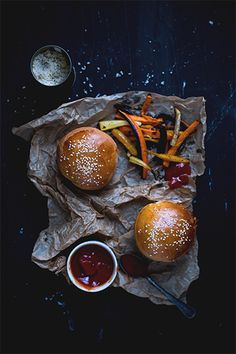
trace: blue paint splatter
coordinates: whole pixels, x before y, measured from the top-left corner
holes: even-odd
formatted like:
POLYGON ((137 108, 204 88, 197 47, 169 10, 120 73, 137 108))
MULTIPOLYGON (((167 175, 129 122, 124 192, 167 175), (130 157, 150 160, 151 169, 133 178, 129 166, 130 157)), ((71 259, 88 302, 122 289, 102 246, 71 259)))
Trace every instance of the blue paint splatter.
POLYGON ((230 95, 229 96, 225 102, 223 106, 222 104, 221 110, 218 113, 215 118, 208 127, 208 133, 206 138, 206 142, 210 141, 209 140, 213 135, 216 131, 220 125, 224 121, 224 117, 234 109, 235 95, 235 91, 233 87, 231 82, 229 81, 228 83, 229 87, 229 91, 230 95))
POLYGON ((186 85, 186 81, 183 81, 182 84, 182 96, 184 96, 184 93, 186 85))
POLYGON ((50 295, 44 297, 44 300, 48 302, 48 301, 59 307, 62 311, 63 316, 65 316, 67 322, 68 330, 72 332, 73 331, 75 331, 75 326, 74 321, 71 315, 71 313, 68 307, 68 306, 64 300, 64 294, 61 292, 59 291, 54 294, 50 294, 50 295))
POLYGON ((228 202, 226 200, 224 203, 224 209, 226 213, 228 210, 228 202))
POLYGON ((145 85, 144 86, 148 85, 154 76, 154 74, 148 73, 147 72, 145 81, 143 81, 141 82, 145 85))
POLYGON ((211 174, 211 170, 209 167, 208 171, 209 181, 208 183, 210 192, 212 191, 212 179, 211 174))
POLYGON ((172 76, 175 66, 176 66, 176 62, 171 66, 173 67, 169 68, 169 72, 172 76))
POLYGON ((124 73, 123 72, 121 69, 120 71, 116 73, 115 77, 117 78, 122 77, 124 73))
POLYGON ((24 236, 24 228, 22 227, 20 227, 19 232, 19 236, 22 237, 24 236))
POLYGON ((209 181, 208 186, 209 184, 209 190, 212 191, 212 181, 209 181))
POLYGON ((64 301, 57 301, 57 304, 62 307, 65 307, 66 305, 64 301))
MULTIPOLYGON (((71 332, 75 331, 74 321, 70 316, 68 319, 68 328, 71 332)), ((69 313, 68 314, 69 316, 69 313)))

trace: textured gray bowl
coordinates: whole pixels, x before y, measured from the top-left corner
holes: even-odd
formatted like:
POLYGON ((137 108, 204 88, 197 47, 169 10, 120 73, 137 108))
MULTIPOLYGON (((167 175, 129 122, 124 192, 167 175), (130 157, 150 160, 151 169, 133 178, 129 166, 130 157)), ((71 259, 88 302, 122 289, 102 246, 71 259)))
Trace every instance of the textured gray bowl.
MULTIPOLYGON (((51 87, 59 86, 66 82, 71 73, 72 69, 72 62, 70 57, 66 51, 64 49, 57 45, 47 45, 38 49, 33 55, 30 62, 30 69, 33 76, 37 82, 44 86, 51 87), (62 54, 68 67, 66 74, 61 72, 61 81, 60 78, 60 71, 61 70, 57 71, 57 77, 59 80, 59 82, 56 82, 52 84, 49 84, 49 80, 48 79, 48 84, 46 78, 45 80, 41 79, 41 81, 37 76, 34 71, 34 64, 37 57, 41 54, 45 53, 47 52, 51 52, 53 58, 53 53, 55 53, 55 58, 58 53, 62 54)), ((45 70, 49 68, 45 60, 44 64, 45 68, 45 70)), ((52 79, 50 80, 53 80, 53 76, 52 79)))

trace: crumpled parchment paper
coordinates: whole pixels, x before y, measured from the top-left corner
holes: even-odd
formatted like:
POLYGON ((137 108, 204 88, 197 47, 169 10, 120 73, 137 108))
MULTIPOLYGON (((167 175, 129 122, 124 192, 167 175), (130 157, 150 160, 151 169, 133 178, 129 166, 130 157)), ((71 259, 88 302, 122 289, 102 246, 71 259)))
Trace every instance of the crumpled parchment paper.
MULTIPOLYGON (((140 107, 148 92, 139 91, 128 92, 94 98, 88 97, 64 104, 49 113, 18 128, 13 128, 13 133, 31 142, 31 146, 28 167, 28 176, 40 192, 48 198, 49 227, 41 232, 35 244, 32 255, 32 260, 41 267, 57 273, 62 272, 66 277, 66 258, 72 245, 82 237, 92 236, 96 238, 103 237, 104 241, 113 249, 118 257, 123 253, 137 251, 134 239, 133 227, 137 215, 141 208, 148 203, 166 199, 181 203, 192 211, 192 201, 196 193, 196 177, 204 174, 204 138, 206 131, 206 122, 205 101, 204 97, 192 97, 184 99, 173 96, 163 96, 152 92, 153 100, 149 112, 152 116, 162 113, 174 115, 174 107, 180 109, 184 121, 191 122, 197 118, 201 120, 201 124, 182 149, 181 154, 190 159, 192 173, 189 184, 178 189, 170 190, 164 179, 156 180, 151 173, 146 181, 141 179, 139 167, 129 164, 124 148, 118 143, 119 153, 118 166, 112 180, 108 186, 101 191, 89 192, 80 190, 72 185, 61 176, 57 168, 56 157, 57 140, 69 131, 77 127, 86 126, 97 126, 98 121, 102 119, 113 119, 115 111, 114 104, 124 102, 134 107, 140 107)), ((175 295, 185 300, 187 290, 192 281, 196 280, 199 275, 198 258, 198 245, 197 239, 188 253, 172 263, 154 262, 150 261, 149 268, 155 279, 165 288, 175 295)), ((156 304, 171 304, 145 279, 139 278, 135 279, 119 272, 113 286, 120 286, 129 292, 135 295, 148 298, 156 304)))

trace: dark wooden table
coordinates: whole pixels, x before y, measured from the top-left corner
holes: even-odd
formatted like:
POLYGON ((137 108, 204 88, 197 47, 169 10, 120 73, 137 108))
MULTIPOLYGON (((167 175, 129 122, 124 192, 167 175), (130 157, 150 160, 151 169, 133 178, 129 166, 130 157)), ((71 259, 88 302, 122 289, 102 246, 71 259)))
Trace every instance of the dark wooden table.
POLYGON ((2 352, 40 353, 125 352, 202 353, 230 353, 235 351, 234 333, 235 327, 235 224, 234 220, 235 204, 235 3, 226 1, 197 2, 161 1, 112 1, 108 2, 56 1, 42 2, 2 1, 2 100, 2 217, 2 317, 2 352), (205 96, 208 119, 208 132, 206 138, 206 172, 197 182, 197 195, 194 201, 194 210, 198 220, 200 278, 191 285, 188 292, 188 302, 197 308, 198 314, 194 320, 186 320, 173 306, 156 306, 148 301, 131 295, 120 289, 111 288, 95 295, 82 293, 67 284, 64 279, 39 268, 31 262, 31 251, 40 231, 48 226, 47 202, 27 179, 27 165, 29 145, 11 134, 11 129, 46 113, 65 102, 83 97, 122 92, 130 90, 144 90, 183 97, 194 96, 205 96), (29 62, 35 50, 46 44, 57 44, 69 51, 77 74, 74 86, 60 91, 49 91, 37 85, 30 73, 29 62))

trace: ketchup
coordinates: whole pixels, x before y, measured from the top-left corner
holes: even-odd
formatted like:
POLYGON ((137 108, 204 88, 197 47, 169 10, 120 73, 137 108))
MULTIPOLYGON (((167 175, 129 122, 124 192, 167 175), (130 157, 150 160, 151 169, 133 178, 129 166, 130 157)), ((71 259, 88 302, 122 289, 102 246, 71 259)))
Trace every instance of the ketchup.
POLYGON ((190 163, 171 163, 169 167, 165 170, 165 178, 168 182, 169 188, 172 189, 179 188, 184 185, 187 185, 189 182, 189 177, 188 177, 191 173, 190 163))
POLYGON ((129 275, 134 277, 145 276, 147 273, 147 266, 148 266, 147 262, 140 257, 132 254, 125 254, 120 257, 120 261, 122 269, 129 275))
POLYGON ((72 256, 70 261, 71 269, 74 278, 86 288, 93 288, 101 285, 105 283, 109 280, 112 275, 114 268, 114 263, 112 258, 108 251, 102 247, 98 245, 85 245, 77 250, 72 256))

